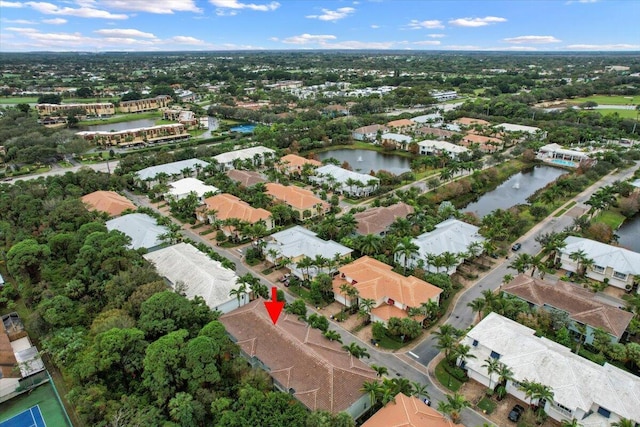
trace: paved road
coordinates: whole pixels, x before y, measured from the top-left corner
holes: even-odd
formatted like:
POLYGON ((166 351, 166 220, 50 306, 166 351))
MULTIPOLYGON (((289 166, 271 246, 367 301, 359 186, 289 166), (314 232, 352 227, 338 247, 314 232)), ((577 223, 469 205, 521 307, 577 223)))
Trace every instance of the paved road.
POLYGON ((46 172, 35 174, 24 175, 17 177, 8 179, 5 181, 1 181, 11 184, 20 180, 30 180, 37 179, 41 177, 45 178, 48 176, 63 175, 68 172, 76 173, 82 168, 88 168, 100 172, 109 172, 114 170, 118 165, 120 161, 109 161, 107 162, 84 165, 80 164, 67 168, 63 168, 57 165, 53 166, 52 169, 46 172))

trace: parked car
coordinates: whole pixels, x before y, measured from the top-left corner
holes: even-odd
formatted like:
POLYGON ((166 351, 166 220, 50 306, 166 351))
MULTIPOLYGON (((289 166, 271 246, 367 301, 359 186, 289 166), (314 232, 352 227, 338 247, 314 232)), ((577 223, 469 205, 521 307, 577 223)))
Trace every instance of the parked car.
POLYGON ((522 246, 520 242, 516 243, 512 246, 512 250, 515 251, 516 251, 520 250, 521 246, 522 246))
POLYGON ((431 402, 429 398, 424 398, 422 399, 424 403, 428 406, 431 406, 431 402))
POLYGON ((287 273, 285 274, 281 277, 279 279, 280 282, 286 282, 288 281, 290 277, 290 273, 287 273))
POLYGON ((508 418, 510 421, 517 422, 520 418, 523 412, 524 412, 524 408, 520 405, 516 404, 509 413, 508 418))

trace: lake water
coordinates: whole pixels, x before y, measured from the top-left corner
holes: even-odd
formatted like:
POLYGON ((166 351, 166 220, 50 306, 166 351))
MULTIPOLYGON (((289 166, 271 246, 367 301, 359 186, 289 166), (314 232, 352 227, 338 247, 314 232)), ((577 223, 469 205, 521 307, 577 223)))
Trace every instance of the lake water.
POLYGON ((619 236, 618 243, 622 246, 632 251, 640 253, 640 213, 631 218, 626 220, 623 224, 615 233, 619 236))
POLYGON ((471 203, 461 210, 464 212, 475 212, 480 218, 496 209, 507 209, 515 205, 527 203, 526 199, 536 191, 559 177, 567 172, 561 169, 543 165, 540 165, 528 171, 518 173, 514 175, 494 190, 489 192, 482 196, 475 202, 471 203))
POLYGON ((394 155, 388 155, 380 153, 376 151, 359 149, 352 150, 348 149, 337 149, 318 153, 319 160, 323 160, 331 157, 340 161, 341 163, 345 161, 349 163, 352 169, 361 173, 368 173, 372 170, 375 171, 384 170, 397 175, 410 171, 410 159, 394 155))
POLYGON ((155 126, 155 119, 139 119, 125 122, 109 124, 88 126, 86 128, 90 131, 119 131, 138 128, 155 126))

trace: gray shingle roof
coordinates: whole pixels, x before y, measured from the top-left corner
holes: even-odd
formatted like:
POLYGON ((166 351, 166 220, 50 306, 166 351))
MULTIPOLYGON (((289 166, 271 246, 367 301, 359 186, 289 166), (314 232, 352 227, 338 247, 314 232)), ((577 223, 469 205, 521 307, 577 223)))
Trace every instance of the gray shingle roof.
POLYGON ((155 219, 145 214, 137 213, 133 213, 112 219, 106 222, 106 226, 109 231, 114 230, 120 231, 131 238, 131 243, 130 247, 133 249, 145 248, 149 249, 160 245, 163 243, 159 236, 170 231, 168 228, 158 225, 155 219))

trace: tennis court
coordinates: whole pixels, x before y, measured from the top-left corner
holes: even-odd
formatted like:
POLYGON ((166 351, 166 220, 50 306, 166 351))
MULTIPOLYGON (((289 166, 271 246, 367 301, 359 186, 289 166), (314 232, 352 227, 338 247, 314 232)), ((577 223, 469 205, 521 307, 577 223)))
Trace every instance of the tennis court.
POLYGON ((0 423, 0 427, 46 427, 42 414, 38 405, 36 405, 20 413, 5 421, 0 423))

